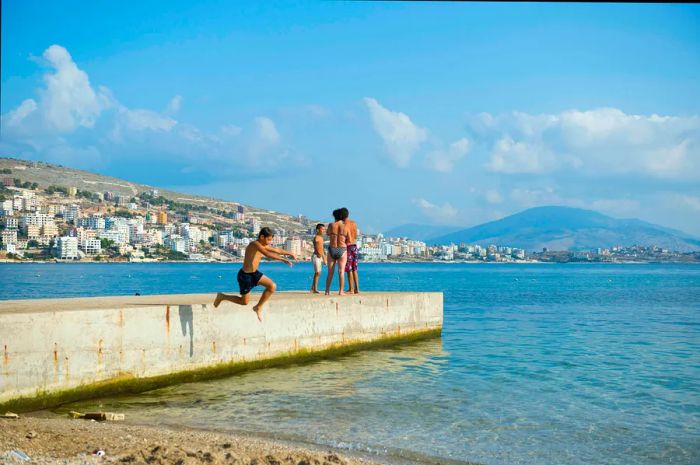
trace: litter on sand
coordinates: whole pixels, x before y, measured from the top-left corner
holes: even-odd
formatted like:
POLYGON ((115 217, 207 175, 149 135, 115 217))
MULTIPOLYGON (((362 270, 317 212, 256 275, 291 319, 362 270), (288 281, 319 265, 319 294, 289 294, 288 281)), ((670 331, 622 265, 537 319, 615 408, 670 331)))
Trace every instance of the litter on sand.
POLYGON ((15 413, 7 411, 4 415, 0 415, 0 418, 5 419, 19 419, 19 415, 15 413))

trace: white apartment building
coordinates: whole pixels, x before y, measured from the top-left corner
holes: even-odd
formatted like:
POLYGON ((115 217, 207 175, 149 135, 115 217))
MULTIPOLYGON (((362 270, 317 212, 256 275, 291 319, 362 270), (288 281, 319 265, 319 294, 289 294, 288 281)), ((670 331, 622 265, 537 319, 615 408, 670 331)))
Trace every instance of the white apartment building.
POLYGON ((15 229, 6 229, 1 231, 0 232, 0 239, 2 240, 3 246, 7 245, 8 244, 16 244, 17 242, 17 230, 15 229))
POLYGON ((58 238, 56 245, 56 256, 61 259, 68 260, 73 260, 79 258, 78 251, 78 239, 75 237, 64 236, 58 238))
POLYGON ((17 218, 12 216, 9 216, 5 218, 5 225, 6 229, 18 229, 19 223, 19 222, 17 218))
POLYGON ((80 206, 76 204, 71 204, 66 210, 64 214, 64 219, 67 221, 71 221, 76 222, 80 217, 80 206))
POLYGON ((183 253, 187 253, 189 248, 188 240, 178 235, 172 235, 168 238, 164 240, 164 246, 174 251, 183 253))
POLYGON ((96 234, 97 238, 104 239, 112 240, 115 244, 119 245, 128 243, 128 232, 124 232, 123 230, 113 229, 106 229, 102 230, 96 230, 96 234))
POLYGON ((94 238, 89 239, 85 239, 80 242, 80 248, 87 254, 92 255, 101 253, 101 243, 100 239, 94 238))
POLYGON ((301 239, 297 238, 290 238, 285 241, 285 249, 294 254, 300 256, 302 252, 302 243, 301 239))
POLYGON ((30 213, 28 214, 23 214, 20 219, 19 225, 22 230, 26 230, 27 226, 36 226, 40 227, 44 225, 49 222, 53 222, 53 217, 46 214, 40 213, 30 213))
POLYGON ((0 210, 2 210, 2 215, 4 216, 8 216, 13 214, 14 213, 13 202, 12 200, 6 200, 1 203, 0 204, 0 210))
POLYGON ((78 225, 86 228, 95 230, 96 229, 106 229, 106 224, 105 219, 101 216, 96 215, 92 215, 86 218, 82 218, 77 221, 78 225))

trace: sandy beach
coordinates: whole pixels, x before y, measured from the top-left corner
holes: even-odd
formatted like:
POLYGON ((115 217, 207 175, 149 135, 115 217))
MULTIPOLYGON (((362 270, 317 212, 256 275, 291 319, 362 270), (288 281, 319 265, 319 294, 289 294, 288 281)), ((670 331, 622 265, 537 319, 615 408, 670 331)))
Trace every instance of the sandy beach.
POLYGON ((312 450, 258 438, 191 429, 173 429, 136 425, 120 422, 99 422, 76 419, 24 417, 14 420, 0 419, 0 464, 17 464, 21 463, 70 465, 102 463, 121 464, 163 464, 192 465, 196 464, 277 465, 367 465, 377 462, 340 455, 334 451, 320 448, 312 450), (31 461, 20 460, 12 451, 18 451, 27 455, 31 461), (104 456, 100 457, 92 455, 97 450, 104 450, 104 456))

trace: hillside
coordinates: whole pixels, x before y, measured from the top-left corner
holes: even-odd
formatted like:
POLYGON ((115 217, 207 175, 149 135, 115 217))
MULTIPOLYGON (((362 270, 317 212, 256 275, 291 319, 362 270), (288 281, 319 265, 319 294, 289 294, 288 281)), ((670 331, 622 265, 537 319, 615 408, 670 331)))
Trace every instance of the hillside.
MULTIPOLYGON (((157 190, 159 195, 178 204, 198 206, 213 210, 226 212, 235 211, 241 204, 237 202, 211 198, 190 194, 169 191, 156 186, 151 186, 58 165, 41 162, 20 160, 11 158, 0 158, 0 170, 10 170, 11 174, 0 174, 0 178, 7 178, 18 179, 23 182, 37 183, 40 189, 45 189, 50 186, 67 187, 71 186, 83 191, 102 193, 108 191, 117 196, 136 197, 141 193, 157 190)), ((296 217, 287 214, 260 209, 253 206, 244 205, 249 216, 259 219, 264 225, 279 228, 283 228, 290 233, 307 232, 309 222, 300 220, 296 217)), ((206 211, 198 214, 204 217, 208 216, 206 211)))
POLYGON ((587 250, 603 247, 642 245, 653 245, 683 252, 696 250, 700 250, 700 241, 682 232, 659 226, 636 219, 616 219, 594 211, 567 207, 548 206, 532 208, 499 220, 428 239, 428 242, 438 244, 461 243, 506 245, 523 248, 529 251, 536 251, 546 247, 551 250, 587 250))

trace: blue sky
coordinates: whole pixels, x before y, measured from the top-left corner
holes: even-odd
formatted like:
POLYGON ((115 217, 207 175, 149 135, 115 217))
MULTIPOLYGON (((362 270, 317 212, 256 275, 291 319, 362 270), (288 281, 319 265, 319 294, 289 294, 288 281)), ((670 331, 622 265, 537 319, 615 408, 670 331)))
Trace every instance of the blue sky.
POLYGON ((325 219, 336 206, 346 205, 368 233, 407 223, 471 226, 539 205, 567 205, 593 209, 618 217, 636 217, 700 235, 700 9, 697 5, 380 3, 368 2, 167 2, 82 2, 41 2, 11 0, 3 2, 0 155, 59 163, 148 184, 234 200, 269 209, 325 219))

